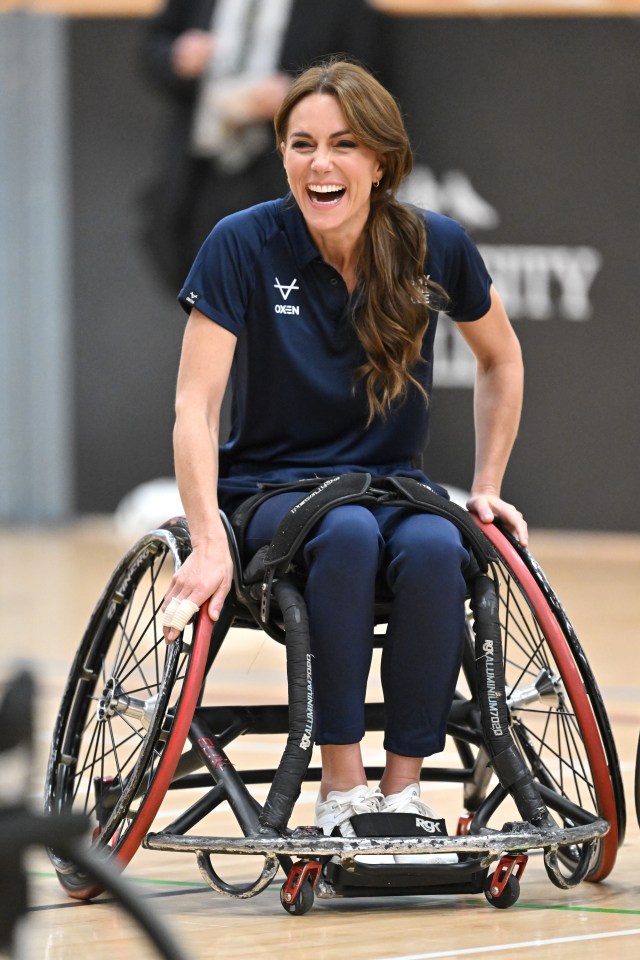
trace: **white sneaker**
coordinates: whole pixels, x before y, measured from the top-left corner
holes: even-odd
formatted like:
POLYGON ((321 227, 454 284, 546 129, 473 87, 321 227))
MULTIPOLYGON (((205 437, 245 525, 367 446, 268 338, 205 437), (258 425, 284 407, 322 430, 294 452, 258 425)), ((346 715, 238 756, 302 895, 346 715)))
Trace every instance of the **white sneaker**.
MULTIPOLYGON (((324 801, 318 793, 315 810, 315 822, 323 831, 327 835, 331 835, 334 829, 338 827, 340 834, 346 837, 352 837, 356 836, 354 829, 350 822, 350 818, 357 814, 377 813, 384 798, 378 787, 371 788, 367 785, 359 785, 348 791, 330 791, 324 801)), ((365 864, 388 863, 394 863, 394 857, 390 855, 368 856, 355 857, 357 862, 365 864)))
MULTIPOLYGON (((436 820, 442 819, 439 814, 434 811, 425 802, 420 799, 420 785, 416 783, 408 786, 402 792, 384 797, 379 810, 384 813, 402 813, 415 814, 423 819, 436 820)), ((456 853, 432 854, 397 855, 393 858, 397 863, 418 864, 424 863, 429 864, 453 864, 459 862, 456 853)))

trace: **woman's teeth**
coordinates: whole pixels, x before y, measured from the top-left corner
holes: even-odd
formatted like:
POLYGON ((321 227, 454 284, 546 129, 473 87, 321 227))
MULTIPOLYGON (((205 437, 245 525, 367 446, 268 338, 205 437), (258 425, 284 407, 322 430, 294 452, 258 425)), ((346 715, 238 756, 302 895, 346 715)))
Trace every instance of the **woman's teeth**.
POLYGON ((344 187, 336 185, 316 185, 308 187, 308 191, 312 199, 319 203, 330 205, 334 205, 339 202, 345 191, 344 187))

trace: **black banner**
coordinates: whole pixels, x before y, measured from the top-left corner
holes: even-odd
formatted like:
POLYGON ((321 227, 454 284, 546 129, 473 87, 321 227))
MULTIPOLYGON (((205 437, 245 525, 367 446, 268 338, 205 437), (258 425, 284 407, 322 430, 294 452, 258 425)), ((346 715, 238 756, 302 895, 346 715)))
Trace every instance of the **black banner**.
MULTIPOLYGON (((640 347, 635 290, 640 227, 640 194, 636 183, 640 145, 640 22, 633 19, 402 18, 388 22, 388 76, 406 115, 418 160, 407 195, 462 222, 481 248, 522 343, 527 371, 525 411, 504 491, 537 527, 640 530, 640 512, 635 494, 640 458, 637 423, 640 404, 636 367, 640 347)), ((157 284, 145 262, 136 233, 136 203, 153 163, 163 108, 141 81, 136 60, 139 21, 74 21, 70 39, 76 248, 74 267, 78 510, 111 510, 135 484, 172 473, 171 439, 173 396, 182 323, 179 309, 157 284)), ((435 481, 468 487, 473 471, 472 363, 447 320, 442 322, 435 378, 432 439, 425 456, 425 467, 435 481)))
MULTIPOLYGON (((412 199, 459 219, 479 245, 521 340, 527 370, 525 407, 520 436, 508 473, 504 494, 518 503, 534 526, 622 530, 640 530, 640 513, 635 492, 640 463, 638 428, 640 392, 636 371, 640 347, 636 301, 637 252, 640 239, 640 193, 636 184, 640 149, 640 92, 636 74, 640 56, 640 21, 628 19, 414 19, 393 21, 395 88, 405 111, 418 157, 408 192, 412 199)), ((432 439, 424 461, 432 478, 466 487, 472 472, 473 443, 471 417, 472 359, 450 323, 441 324, 435 386, 432 439)))

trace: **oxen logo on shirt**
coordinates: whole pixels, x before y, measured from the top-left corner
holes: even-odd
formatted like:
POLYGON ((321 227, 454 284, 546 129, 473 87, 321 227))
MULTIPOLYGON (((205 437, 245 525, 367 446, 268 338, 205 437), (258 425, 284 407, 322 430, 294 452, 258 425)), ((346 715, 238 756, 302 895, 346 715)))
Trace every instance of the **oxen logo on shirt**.
MULTIPOLYGON (((292 282, 288 286, 280 283, 279 278, 275 276, 274 288, 278 289, 284 301, 287 301, 290 293, 294 290, 299 290, 297 283, 297 278, 294 278, 292 282)), ((276 303, 275 308, 275 312, 281 314, 293 314, 298 315, 300 311, 299 306, 283 303, 276 303)))

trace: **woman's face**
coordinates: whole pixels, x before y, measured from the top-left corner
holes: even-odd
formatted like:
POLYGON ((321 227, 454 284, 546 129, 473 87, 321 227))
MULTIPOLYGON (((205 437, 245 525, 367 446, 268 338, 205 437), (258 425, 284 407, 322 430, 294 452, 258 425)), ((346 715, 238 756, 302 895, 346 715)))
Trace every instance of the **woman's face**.
POLYGON ((288 182, 312 235, 329 238, 335 236, 347 241, 355 239, 363 230, 368 216, 372 183, 382 177, 384 170, 379 157, 370 149, 359 143, 350 131, 345 117, 337 99, 330 94, 314 93, 297 102, 289 117, 286 141, 281 145, 288 182))

